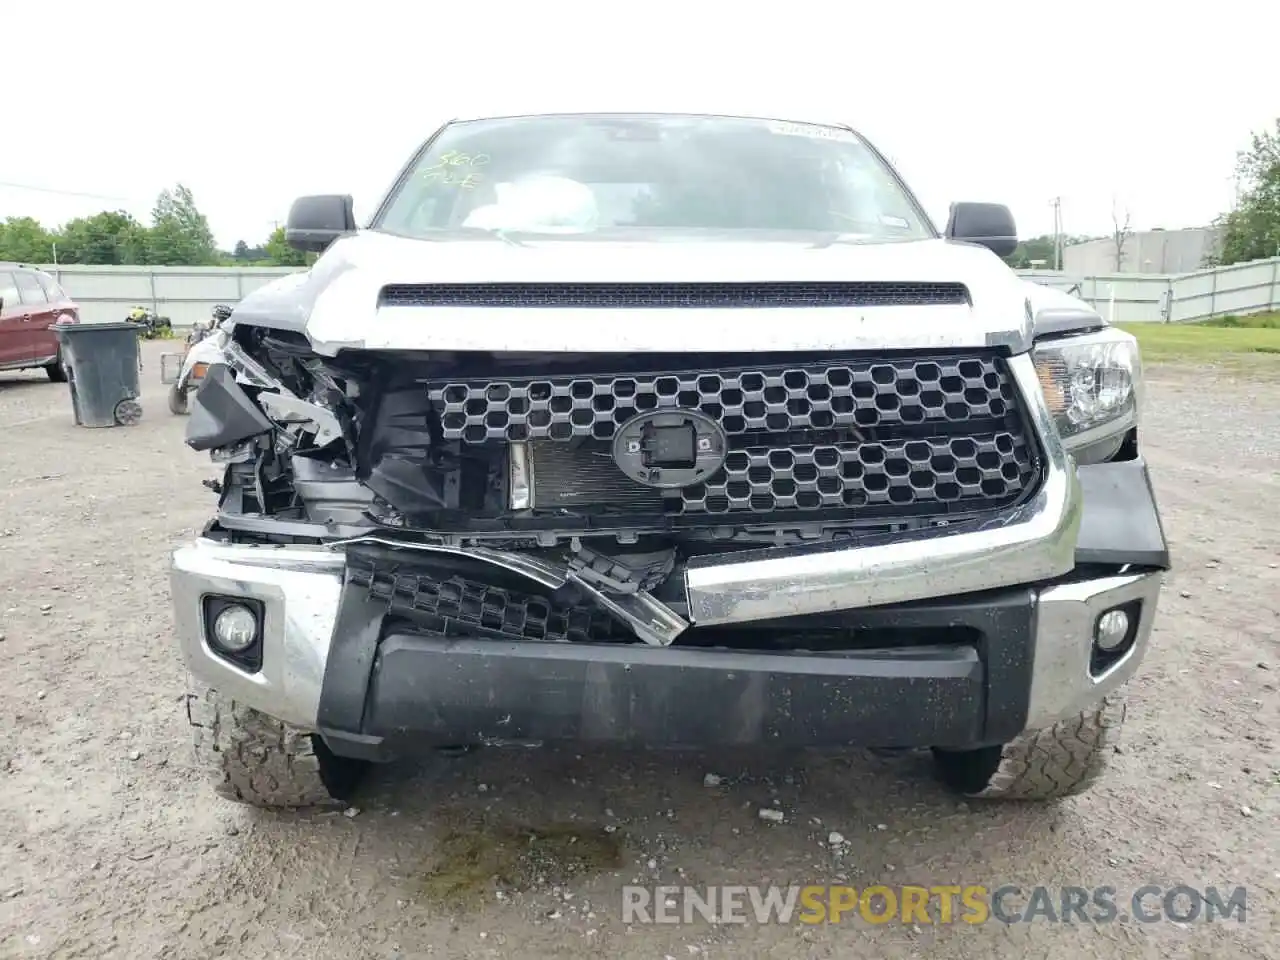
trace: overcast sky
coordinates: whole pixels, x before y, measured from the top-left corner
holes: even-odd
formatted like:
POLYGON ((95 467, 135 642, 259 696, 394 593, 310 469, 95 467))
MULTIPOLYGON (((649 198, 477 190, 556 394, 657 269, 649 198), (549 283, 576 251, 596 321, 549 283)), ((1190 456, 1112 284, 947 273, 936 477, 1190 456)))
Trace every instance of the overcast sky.
POLYGON ((1191 5, 1125 0, 1040 4, 971 0, 960 3, 658 1, 607 4, 550 0, 475 3, 259 0, 255 3, 65 2, 14 20, 18 0, 0 0, 0 18, 10 24, 2 61, 9 110, 0 145, 0 216, 31 215, 50 225, 106 208, 126 208, 145 221, 157 192, 178 181, 191 186, 222 247, 263 240, 297 194, 350 191, 366 216, 400 165, 433 128, 450 117, 569 110, 659 110, 729 112, 850 123, 894 160, 940 224, 952 199, 993 200, 1011 205, 1024 237, 1052 230, 1051 197, 1060 196, 1069 233, 1106 233, 1114 202, 1138 227, 1202 225, 1232 202, 1234 153, 1280 114, 1276 38, 1280 33, 1280 2, 1233 0, 1191 5))

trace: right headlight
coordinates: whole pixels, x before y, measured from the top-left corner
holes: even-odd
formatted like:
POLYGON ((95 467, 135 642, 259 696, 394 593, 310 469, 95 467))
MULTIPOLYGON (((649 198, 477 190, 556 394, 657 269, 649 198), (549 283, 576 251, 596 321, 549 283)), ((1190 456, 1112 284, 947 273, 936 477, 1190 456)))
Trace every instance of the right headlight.
POLYGON ((1142 378, 1140 356, 1136 337, 1114 328, 1107 328, 1100 331, 1043 342, 1034 346, 1033 359, 1046 401, 1065 446, 1081 463, 1102 462, 1115 454, 1129 430, 1137 425, 1142 396, 1142 378))

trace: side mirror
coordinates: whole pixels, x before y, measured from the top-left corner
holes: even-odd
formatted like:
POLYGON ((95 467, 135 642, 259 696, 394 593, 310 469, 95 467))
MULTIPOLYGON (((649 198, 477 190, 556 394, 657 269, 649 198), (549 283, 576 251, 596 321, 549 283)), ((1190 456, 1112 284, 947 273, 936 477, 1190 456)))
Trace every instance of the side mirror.
POLYGON ((947 239, 963 241, 984 246, 1001 257, 1009 256, 1015 251, 1018 242, 1016 228, 1012 214, 1008 207, 1000 204, 971 202, 952 203, 945 233, 947 239))
POLYGON ((356 230, 353 197, 349 195, 316 195, 298 198, 291 207, 286 224, 286 241, 293 249, 310 252, 321 252, 338 237, 356 230))

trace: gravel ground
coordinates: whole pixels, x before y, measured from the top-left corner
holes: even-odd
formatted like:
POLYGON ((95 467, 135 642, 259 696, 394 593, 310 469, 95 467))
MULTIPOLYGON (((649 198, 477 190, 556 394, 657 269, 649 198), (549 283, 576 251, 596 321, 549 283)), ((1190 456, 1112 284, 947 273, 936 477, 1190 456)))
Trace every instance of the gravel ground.
POLYGON ((495 751, 377 769, 348 814, 269 815, 216 800, 193 770, 181 700, 185 680, 170 635, 166 554, 206 519, 213 498, 198 482, 214 469, 181 444, 182 421, 166 412, 156 345, 147 345, 145 419, 134 428, 93 431, 73 426, 66 391, 37 372, 0 375, 3 486, 0 502, 0 957, 565 957, 609 954, 618 958, 1131 956, 1270 957, 1280 955, 1274 906, 1280 875, 1276 618, 1280 613, 1276 496, 1280 445, 1280 365, 1245 377, 1167 366, 1150 369, 1146 442, 1175 556, 1151 651, 1132 689, 1129 723, 1110 773, 1091 793, 1055 806, 1018 808, 960 804, 932 783, 922 757, 649 756, 614 752, 495 751), (1141 884, 1248 887, 1248 921, 1208 923, 869 925, 622 925, 620 886, 625 883, 823 883, 1113 885, 1122 901, 1141 884), (780 824, 760 820, 758 810, 775 804, 785 815, 780 824))

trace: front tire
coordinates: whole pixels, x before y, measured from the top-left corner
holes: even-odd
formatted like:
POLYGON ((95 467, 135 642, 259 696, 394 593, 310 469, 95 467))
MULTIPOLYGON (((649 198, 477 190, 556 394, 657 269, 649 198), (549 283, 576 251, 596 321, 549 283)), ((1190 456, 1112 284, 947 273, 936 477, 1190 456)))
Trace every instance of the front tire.
POLYGON ((181 388, 178 384, 173 384, 170 388, 168 396, 168 405, 171 412, 176 415, 187 415, 189 411, 188 394, 186 390, 181 388))
POLYGON ((209 773, 215 792, 226 799, 261 808, 282 809, 341 805, 349 799, 366 764, 333 755, 318 736, 291 726, 219 694, 215 689, 194 687, 187 697, 187 713, 193 736, 197 764, 209 773))
POLYGON ((999 800, 1052 800, 1079 794, 1090 788, 1104 771, 1112 754, 1126 711, 1123 695, 1115 695, 1104 700, 1095 707, 1045 728, 1025 732, 1003 746, 967 751, 934 751, 936 765, 942 780, 949 786, 971 798, 999 800))

